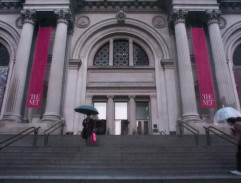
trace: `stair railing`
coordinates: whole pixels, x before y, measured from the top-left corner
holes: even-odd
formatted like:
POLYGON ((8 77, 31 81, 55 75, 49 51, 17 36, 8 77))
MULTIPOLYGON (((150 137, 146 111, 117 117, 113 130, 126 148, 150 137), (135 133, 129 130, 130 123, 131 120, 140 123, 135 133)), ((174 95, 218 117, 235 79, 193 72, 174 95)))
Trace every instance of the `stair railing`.
POLYGON ((211 132, 221 138, 235 145, 237 145, 237 143, 236 138, 216 128, 212 126, 206 127, 204 126, 205 131, 206 133, 207 145, 209 146, 211 145, 211 141, 210 132, 211 132))
POLYGON ((199 144, 199 140, 198 135, 199 135, 199 131, 185 122, 181 120, 178 120, 177 122, 179 129, 180 134, 182 137, 184 129, 184 128, 191 132, 194 136, 195 142, 196 146, 197 145, 199 144))
POLYGON ((33 145, 33 147, 36 147, 38 135, 38 131, 40 127, 31 127, 27 129, 23 131, 22 131, 15 135, 1 142, 0 143, 0 150, 1 150, 6 147, 12 144, 29 135, 33 132, 34 132, 33 145), (5 145, 2 145, 3 144, 5 145))
POLYGON ((51 134, 58 129, 61 128, 61 130, 60 134, 63 135, 63 130, 65 122, 64 120, 61 120, 46 130, 44 132, 44 137, 45 135, 44 140, 44 147, 47 147, 48 143, 48 139, 50 134, 51 134))

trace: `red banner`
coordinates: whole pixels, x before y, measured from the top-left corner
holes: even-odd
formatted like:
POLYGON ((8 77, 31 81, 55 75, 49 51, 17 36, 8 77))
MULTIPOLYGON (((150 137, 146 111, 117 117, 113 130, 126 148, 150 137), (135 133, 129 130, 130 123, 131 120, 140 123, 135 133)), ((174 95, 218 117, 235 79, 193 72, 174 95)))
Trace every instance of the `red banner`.
POLYGON ((210 67, 209 62, 208 55, 205 38, 204 30, 201 28, 193 28, 191 29, 192 33, 192 37, 194 50, 196 65, 198 80, 200 92, 201 103, 201 107, 204 108, 215 108, 216 106, 212 80, 210 67))
POLYGON ((32 71, 30 85, 28 95, 27 104, 27 108, 37 108, 41 107, 43 90, 45 74, 45 72, 47 61, 51 32, 52 28, 39 28, 36 46, 32 71))

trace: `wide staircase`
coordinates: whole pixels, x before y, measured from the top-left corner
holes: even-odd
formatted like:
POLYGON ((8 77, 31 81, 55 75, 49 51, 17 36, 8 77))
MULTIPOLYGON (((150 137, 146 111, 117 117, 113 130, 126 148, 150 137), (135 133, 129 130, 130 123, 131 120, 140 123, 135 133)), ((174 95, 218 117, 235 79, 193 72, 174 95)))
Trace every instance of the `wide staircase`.
MULTIPOLYGON (((211 136, 211 146, 206 146, 206 137, 203 135, 199 135, 199 145, 195 145, 194 137, 191 135, 178 136, 174 135, 126 136, 107 136, 103 135, 97 136, 97 143, 86 146, 84 140, 78 135, 53 135, 49 137, 48 147, 44 147, 44 136, 38 136, 37 147, 31 147, 33 136, 29 136, 1 150, 0 151, 0 183, 30 183, 28 182, 40 183, 44 182, 49 183, 82 183, 119 182, 146 182, 153 183, 157 182, 164 183, 241 183, 241 176, 233 175, 229 171, 235 169, 235 157, 236 147, 233 145, 216 136, 211 136)), ((0 135, 0 142, 11 136, 9 135, 0 135)))

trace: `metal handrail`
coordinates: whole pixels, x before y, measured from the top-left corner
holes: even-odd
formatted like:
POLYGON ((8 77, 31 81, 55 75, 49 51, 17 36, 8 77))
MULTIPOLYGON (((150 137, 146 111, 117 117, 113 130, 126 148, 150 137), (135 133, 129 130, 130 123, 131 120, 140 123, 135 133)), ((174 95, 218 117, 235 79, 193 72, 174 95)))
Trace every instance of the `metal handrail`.
POLYGON ((46 130, 44 132, 45 137, 44 140, 44 147, 47 147, 48 143, 48 139, 50 134, 54 132, 56 130, 60 128, 61 128, 61 135, 63 135, 63 129, 65 122, 64 124, 64 120, 60 120, 60 121, 52 126, 46 130))
POLYGON ((33 132, 34 132, 33 147, 36 147, 38 134, 38 131, 40 127, 31 127, 27 129, 23 131, 22 131, 19 133, 1 142, 0 143, 0 150, 8 146, 21 139, 25 137, 26 136, 27 136, 33 132), (2 146, 1 145, 7 142, 8 143, 2 146), (24 134, 26 132, 28 133, 24 134), (26 131, 30 131, 28 132, 26 131), (9 141, 11 142, 8 142, 8 141, 9 141), (25 135, 22 135, 23 134, 25 135), (21 135, 23 136, 20 136, 21 135), (17 139, 14 139, 15 138, 17 139))
POLYGON ((163 131, 159 131, 160 135, 165 135, 167 134, 163 131))
POLYGON ((207 139, 207 145, 209 146, 211 145, 210 132, 214 133, 216 135, 221 138, 222 138, 227 141, 235 145, 237 145, 237 142, 235 142, 229 139, 235 139, 236 141, 236 138, 216 128, 212 126, 207 127, 203 126, 205 130, 207 139), (226 136, 223 136, 214 131, 215 130, 224 135, 226 136))
POLYGON ((195 141, 195 144, 198 145, 199 143, 198 134, 199 136, 199 131, 185 122, 180 120, 176 122, 178 122, 178 124, 181 137, 183 134, 183 128, 184 128, 191 132, 192 133, 193 133, 195 141))

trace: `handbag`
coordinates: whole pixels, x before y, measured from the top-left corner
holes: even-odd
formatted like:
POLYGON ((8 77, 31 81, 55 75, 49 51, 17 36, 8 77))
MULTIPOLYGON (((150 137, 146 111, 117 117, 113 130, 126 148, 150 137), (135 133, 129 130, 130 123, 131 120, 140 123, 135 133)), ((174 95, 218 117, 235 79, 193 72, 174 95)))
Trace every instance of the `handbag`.
POLYGON ((91 141, 94 143, 96 142, 96 134, 97 133, 93 132, 92 133, 91 141))

